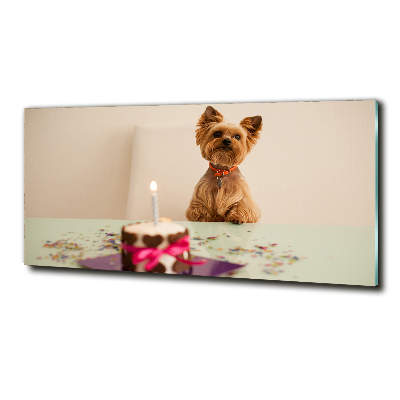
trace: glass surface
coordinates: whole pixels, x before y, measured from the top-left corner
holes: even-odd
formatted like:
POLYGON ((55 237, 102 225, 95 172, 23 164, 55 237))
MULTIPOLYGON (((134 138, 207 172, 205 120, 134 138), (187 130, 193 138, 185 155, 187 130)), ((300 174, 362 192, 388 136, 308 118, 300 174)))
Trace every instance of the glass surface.
POLYGON ((378 176, 379 172, 378 167, 378 153, 379 155, 378 148, 378 102, 375 102, 375 284, 378 285, 378 197, 379 193, 378 176))
MULTIPOLYGON (((179 223, 189 229, 191 240, 191 250, 194 256, 202 256, 246 265, 230 277, 239 278, 324 283, 371 286, 376 285, 375 234, 375 227, 285 225, 255 224, 234 225, 229 223, 205 223, 184 221, 179 223)), ((135 221, 84 219, 57 219, 25 218, 25 264, 29 265, 80 268, 77 259, 93 258, 118 253, 122 226, 135 221)))

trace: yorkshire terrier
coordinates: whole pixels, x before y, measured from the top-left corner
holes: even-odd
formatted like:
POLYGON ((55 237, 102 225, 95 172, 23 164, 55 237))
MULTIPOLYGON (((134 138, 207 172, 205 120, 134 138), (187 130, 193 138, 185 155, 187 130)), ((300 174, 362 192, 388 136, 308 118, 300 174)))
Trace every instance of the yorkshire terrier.
POLYGON ((186 217, 189 221, 208 222, 230 222, 235 224, 250 223, 255 223, 259 221, 261 216, 261 211, 252 198, 248 184, 237 166, 241 164, 259 139, 259 134, 262 128, 262 116, 247 117, 238 124, 227 123, 219 112, 209 105, 196 124, 196 144, 200 146, 202 157, 209 162, 209 168, 196 185, 188 208, 186 212, 186 217))

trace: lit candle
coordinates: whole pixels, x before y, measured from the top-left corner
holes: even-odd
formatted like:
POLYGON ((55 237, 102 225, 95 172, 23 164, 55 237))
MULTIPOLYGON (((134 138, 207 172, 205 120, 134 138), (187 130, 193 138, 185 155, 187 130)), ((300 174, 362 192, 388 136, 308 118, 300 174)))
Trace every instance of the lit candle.
POLYGON ((157 192, 157 185, 155 181, 152 181, 150 185, 151 194, 152 204, 152 209, 155 225, 158 225, 159 221, 158 199, 157 192))

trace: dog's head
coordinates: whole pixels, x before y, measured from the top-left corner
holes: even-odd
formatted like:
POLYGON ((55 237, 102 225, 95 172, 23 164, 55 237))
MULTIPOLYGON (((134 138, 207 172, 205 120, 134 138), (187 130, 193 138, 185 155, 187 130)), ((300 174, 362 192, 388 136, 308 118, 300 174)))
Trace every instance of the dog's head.
POLYGON ((261 116, 248 117, 244 119, 238 124, 233 124, 225 122, 223 116, 216 110, 212 107, 208 106, 200 118, 197 124, 196 135, 196 142, 200 147, 202 157, 213 164, 228 167, 238 165, 243 162, 247 155, 255 145, 259 137, 259 133, 262 128, 262 120, 261 116))

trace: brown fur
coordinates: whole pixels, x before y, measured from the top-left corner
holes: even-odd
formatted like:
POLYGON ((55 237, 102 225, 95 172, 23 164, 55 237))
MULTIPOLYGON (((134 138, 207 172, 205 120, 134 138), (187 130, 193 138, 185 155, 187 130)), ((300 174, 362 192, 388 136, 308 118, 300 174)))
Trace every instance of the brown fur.
MULTIPOLYGON (((189 207, 186 212, 186 216, 189 221, 214 222, 219 221, 231 222, 237 224, 259 222, 261 215, 260 209, 252 199, 249 187, 245 179, 237 168, 227 175, 221 177, 222 181, 222 188, 217 187, 217 181, 213 169, 209 168, 195 187, 189 207)), ((215 168, 227 170, 242 163, 256 143, 259 138, 259 133, 262 128, 262 116, 257 116, 245 118, 238 124, 227 123, 219 112, 209 105, 197 123, 196 136, 196 144, 200 146, 202 157, 211 163, 215 168), (231 144, 227 146, 223 144, 223 139, 231 139, 231 144), (214 132, 221 132, 221 137, 214 138, 214 132), (235 135, 240 135, 240 140, 235 139, 235 135)))

